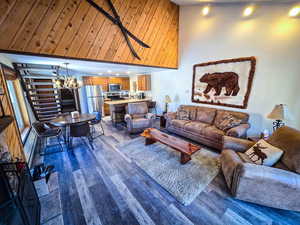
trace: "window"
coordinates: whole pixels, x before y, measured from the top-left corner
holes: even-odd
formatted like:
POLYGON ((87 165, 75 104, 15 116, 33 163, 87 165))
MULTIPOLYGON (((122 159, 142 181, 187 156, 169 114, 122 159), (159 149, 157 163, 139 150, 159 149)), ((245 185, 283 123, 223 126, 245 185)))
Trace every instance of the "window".
POLYGON ((21 86, 19 80, 7 80, 7 84, 12 104, 15 114, 17 123, 21 134, 29 128, 30 124, 27 107, 21 86))

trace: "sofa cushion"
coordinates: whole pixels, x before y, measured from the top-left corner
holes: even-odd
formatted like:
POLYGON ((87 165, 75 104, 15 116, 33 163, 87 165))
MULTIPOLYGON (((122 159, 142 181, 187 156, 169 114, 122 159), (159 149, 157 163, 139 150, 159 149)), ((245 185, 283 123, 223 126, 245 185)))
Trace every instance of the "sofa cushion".
POLYGON ((285 152, 284 153, 281 159, 282 162, 291 170, 295 172, 300 173, 300 131, 297 130, 286 126, 280 128, 275 131, 267 141, 268 143, 281 149, 285 152))
POLYGON ((223 120, 219 119, 215 124, 215 126, 220 129, 226 132, 228 130, 232 128, 240 125, 242 121, 242 120, 237 118, 231 114, 229 113, 224 113, 222 119, 223 120))
POLYGON ((215 118, 216 114, 216 109, 205 107, 198 107, 197 109, 196 120, 201 122, 206 123, 210 125, 212 125, 213 122, 215 118))
POLYGON ((138 118, 140 119, 136 119, 132 120, 132 127, 135 128, 144 128, 148 126, 149 126, 150 122, 150 120, 145 118, 138 118))
POLYGON ((213 140, 217 142, 221 142, 223 141, 223 137, 225 134, 225 132, 219 129, 214 126, 208 126, 203 129, 203 135, 208 139, 213 140))
POLYGON ((134 114, 130 116, 133 118, 131 119, 136 119, 145 118, 146 116, 146 114, 134 114))
POLYGON ((171 125, 174 127, 183 129, 185 125, 186 124, 191 122, 186 120, 181 120, 175 119, 171 121, 171 125))
POLYGON ((186 111, 189 115, 189 120, 196 120, 196 116, 197 108, 198 108, 197 106, 187 105, 181 105, 178 109, 178 111, 182 110, 186 111))
POLYGON ((255 164, 268 166, 272 166, 277 162, 278 162, 283 153, 283 151, 282 150, 278 148, 273 146, 265 141, 265 140, 262 139, 258 141, 258 142, 245 152, 245 154, 250 158, 251 162, 252 160, 255 164))
POLYGON ((133 114, 144 114, 148 113, 148 107, 146 102, 140 102, 136 103, 129 103, 128 106, 128 114, 132 115, 133 114))
POLYGON ((188 123, 184 125, 184 130, 194 133, 203 133, 203 130, 204 128, 209 126, 208 124, 199 122, 191 121, 193 122, 188 123))
POLYGON ((216 115, 214 122, 214 125, 221 123, 223 121, 224 115, 229 114, 233 115, 234 117, 241 120, 241 123, 248 123, 249 115, 246 113, 238 112, 234 111, 222 110, 217 110, 216 115))
POLYGON ((189 112, 185 110, 181 109, 177 111, 177 118, 180 120, 189 120, 190 118, 189 112))

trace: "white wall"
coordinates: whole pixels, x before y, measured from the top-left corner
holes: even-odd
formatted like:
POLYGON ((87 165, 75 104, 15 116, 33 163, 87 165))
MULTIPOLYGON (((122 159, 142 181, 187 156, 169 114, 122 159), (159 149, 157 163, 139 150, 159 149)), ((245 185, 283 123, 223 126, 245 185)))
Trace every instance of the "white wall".
MULTIPOLYGON (((198 63, 238 57, 256 56, 257 63, 252 90, 248 104, 248 108, 245 110, 230 108, 226 108, 231 110, 244 111, 250 113, 250 120, 252 127, 248 133, 251 135, 259 133, 264 128, 272 129, 271 121, 264 118, 271 111, 275 104, 283 103, 288 104, 291 112, 294 116, 296 120, 286 122, 289 125, 300 129, 300 18, 289 18, 287 14, 291 6, 290 4, 270 4, 260 5, 253 17, 249 19, 245 19, 241 17, 242 10, 245 5, 237 4, 232 4, 226 5, 222 5, 212 6, 212 14, 208 17, 201 16, 201 6, 188 6, 180 7, 180 25, 179 30, 180 64, 178 70, 154 73, 152 77, 152 84, 153 98, 157 100, 161 109, 163 109, 163 99, 166 94, 170 95, 174 102, 170 106, 170 110, 175 110, 181 104, 191 104, 192 72, 193 65, 198 63)), ((212 105, 205 105, 211 107, 217 107, 212 105)))

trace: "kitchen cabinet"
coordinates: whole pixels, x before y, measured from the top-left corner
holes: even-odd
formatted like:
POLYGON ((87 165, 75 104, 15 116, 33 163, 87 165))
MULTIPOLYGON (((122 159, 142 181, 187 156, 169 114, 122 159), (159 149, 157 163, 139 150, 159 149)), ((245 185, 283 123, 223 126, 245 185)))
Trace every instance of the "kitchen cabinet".
POLYGON ((151 89, 151 76, 149 75, 138 75, 137 77, 138 87, 138 91, 150 91, 151 89))
POLYGON ((108 77, 94 77, 86 76, 88 77, 83 77, 83 84, 86 85, 100 85, 102 86, 102 90, 104 91, 108 91, 108 87, 109 79, 108 77))
POLYGON ((86 76, 84 77, 83 78, 83 84, 86 85, 100 85, 102 86, 102 90, 105 92, 109 91, 108 89, 108 85, 111 84, 120 84, 123 91, 124 90, 130 90, 130 82, 129 77, 96 77, 86 76))

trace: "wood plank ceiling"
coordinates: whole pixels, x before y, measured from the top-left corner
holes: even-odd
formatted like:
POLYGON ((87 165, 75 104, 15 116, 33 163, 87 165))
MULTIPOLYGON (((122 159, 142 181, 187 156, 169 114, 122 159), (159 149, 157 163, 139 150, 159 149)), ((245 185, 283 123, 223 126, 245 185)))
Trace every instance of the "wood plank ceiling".
MULTIPOLYGON (((118 12, 125 27, 152 48, 146 49, 137 44, 131 39, 134 48, 142 60, 135 59, 129 49, 119 28, 110 21, 84 0, 0 0, 0 50, 18 52, 74 58, 143 65, 173 68, 177 68, 178 64, 178 29, 179 7, 168 0, 111 0, 118 12)), ((93 0, 100 6, 109 12, 109 6, 106 0, 93 0)))

